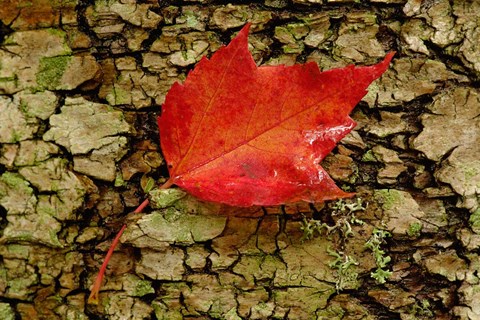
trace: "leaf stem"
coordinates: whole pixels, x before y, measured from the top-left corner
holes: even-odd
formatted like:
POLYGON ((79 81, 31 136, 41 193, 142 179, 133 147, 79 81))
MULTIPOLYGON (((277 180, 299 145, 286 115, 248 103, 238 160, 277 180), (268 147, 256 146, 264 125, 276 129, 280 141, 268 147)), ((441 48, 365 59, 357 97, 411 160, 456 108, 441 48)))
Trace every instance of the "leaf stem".
MULTIPOLYGON (((115 237, 105 257, 101 267, 93 285, 88 300, 88 304, 98 304, 99 300, 99 293, 103 279, 107 266, 116 247, 117 246, 122 235, 127 226, 128 225, 124 224, 115 237)), ((145 207, 150 203, 147 197, 134 211, 134 213, 141 213, 145 207)), ((173 185, 173 179, 171 178, 164 183, 164 184, 159 187, 159 189, 166 189, 173 185)))
POLYGON ((164 184, 159 187, 159 189, 167 189, 171 187, 174 183, 174 182, 173 178, 169 178, 164 184))
MULTIPOLYGON (((97 276, 88 299, 88 304, 98 304, 98 297, 104 275, 108 264, 118 243, 120 238, 127 226, 125 223, 117 234, 108 251, 104 259, 103 263, 97 276)), ((147 201, 148 204, 148 200, 147 201)))

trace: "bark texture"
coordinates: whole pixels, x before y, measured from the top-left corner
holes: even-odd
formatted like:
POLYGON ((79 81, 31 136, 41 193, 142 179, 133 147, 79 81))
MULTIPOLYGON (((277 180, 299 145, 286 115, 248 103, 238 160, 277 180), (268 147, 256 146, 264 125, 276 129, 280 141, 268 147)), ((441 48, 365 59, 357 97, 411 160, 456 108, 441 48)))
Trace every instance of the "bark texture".
POLYGON ((480 92, 477 85, 480 74, 480 2, 463 0, 284 0, 244 1, 62 0, 4 1, 0 7, 0 319, 411 319, 480 319, 480 206, 480 92), (247 21, 252 22, 251 49, 258 64, 271 65, 315 61, 324 70, 351 64, 375 64, 390 51, 398 51, 389 70, 371 88, 352 116, 359 124, 321 164, 345 191, 357 191, 357 198, 314 205, 303 204, 245 210, 230 209, 229 215, 220 215, 218 205, 202 203, 177 189, 149 191, 152 206, 146 214, 128 215, 146 196, 145 191, 167 179, 167 172, 159 146, 156 119, 169 87, 176 81, 181 81, 201 57, 210 54, 226 43, 247 21), (109 266, 98 305, 87 305, 88 293, 111 240, 124 222, 129 225, 109 266))

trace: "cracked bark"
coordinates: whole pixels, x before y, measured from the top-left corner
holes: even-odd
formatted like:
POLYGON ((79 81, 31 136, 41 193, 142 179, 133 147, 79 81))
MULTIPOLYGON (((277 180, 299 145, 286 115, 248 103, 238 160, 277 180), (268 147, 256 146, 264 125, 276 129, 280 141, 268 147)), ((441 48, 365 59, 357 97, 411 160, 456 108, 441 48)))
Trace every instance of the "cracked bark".
POLYGON ((480 164, 478 160, 480 99, 476 85, 480 71, 477 14, 480 8, 476 1, 440 0, 430 3, 413 0, 377 0, 355 6, 347 0, 285 0, 228 4, 222 1, 34 1, 29 7, 16 0, 1 6, 0 10, 0 319, 454 319, 478 319, 480 220, 480 164), (202 203, 176 190, 151 191, 151 210, 136 216, 126 214, 140 204, 150 178, 161 184, 168 179, 159 147, 155 117, 172 82, 181 81, 201 57, 213 53, 247 21, 252 22, 251 49, 257 64, 272 64, 316 61, 323 70, 353 64, 373 64, 391 50, 398 52, 390 68, 352 113, 359 126, 324 160, 324 167, 341 186, 358 192, 358 200, 311 205, 301 204, 283 207, 251 208, 245 211, 202 203), (126 222, 128 226, 108 268, 98 305, 86 305, 89 289, 115 233, 126 222), (391 272, 382 284, 378 267, 384 261, 383 272, 391 272))

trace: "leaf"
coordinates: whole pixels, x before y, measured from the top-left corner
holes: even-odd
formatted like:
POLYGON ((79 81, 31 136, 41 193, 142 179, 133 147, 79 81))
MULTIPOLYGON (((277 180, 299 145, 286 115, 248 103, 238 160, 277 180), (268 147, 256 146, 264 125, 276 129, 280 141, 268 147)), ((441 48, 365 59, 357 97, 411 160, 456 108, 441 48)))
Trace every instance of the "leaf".
POLYGON ((376 65, 367 67, 348 66, 344 68, 321 72, 315 62, 290 66, 263 66, 257 67, 248 49, 248 38, 249 24, 247 24, 231 42, 228 46, 220 48, 209 60, 205 56, 188 75, 183 85, 176 82, 168 93, 158 121, 163 152, 169 167, 170 179, 169 183, 177 185, 200 199, 228 204, 233 206, 274 205, 302 201, 315 202, 351 196, 338 188, 319 163, 356 124, 348 115, 366 93, 366 87, 387 69, 394 53, 389 53, 383 61, 376 65))

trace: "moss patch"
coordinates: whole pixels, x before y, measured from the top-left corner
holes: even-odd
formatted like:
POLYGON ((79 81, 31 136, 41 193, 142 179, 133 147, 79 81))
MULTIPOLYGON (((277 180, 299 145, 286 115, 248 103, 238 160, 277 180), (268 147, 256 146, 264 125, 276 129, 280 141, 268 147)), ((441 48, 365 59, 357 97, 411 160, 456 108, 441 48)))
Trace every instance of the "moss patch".
POLYGON ((8 320, 13 320, 15 319, 15 315, 13 310, 11 306, 7 303, 0 303, 0 315, 1 319, 8 320))
POLYGON ((411 223, 407 231, 407 234, 412 237, 416 237, 420 236, 421 231, 423 227, 421 223, 417 222, 411 223))
POLYGON ((72 57, 70 56, 57 56, 55 57, 44 57, 40 59, 40 64, 39 71, 36 76, 37 84, 43 88, 52 90, 57 88, 61 84, 61 80, 66 68, 72 57))
MULTIPOLYGON (((32 187, 31 189, 28 182, 22 178, 22 176, 18 174, 9 172, 6 172, 0 176, 0 181, 6 184, 10 189, 30 195, 34 193, 32 187)), ((0 196, 4 196, 6 195, 1 193, 1 187, 0 189, 0 196)))
POLYGON ((475 233, 480 234, 480 208, 470 215, 469 222, 470 226, 475 233))
POLYGON ((391 209, 402 201, 402 196, 400 192, 396 190, 392 189, 382 189, 380 190, 376 190, 375 193, 375 197, 382 205, 383 209, 387 210, 391 209))

